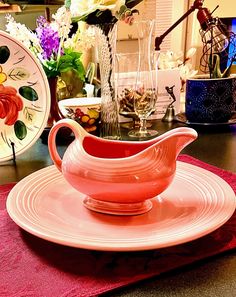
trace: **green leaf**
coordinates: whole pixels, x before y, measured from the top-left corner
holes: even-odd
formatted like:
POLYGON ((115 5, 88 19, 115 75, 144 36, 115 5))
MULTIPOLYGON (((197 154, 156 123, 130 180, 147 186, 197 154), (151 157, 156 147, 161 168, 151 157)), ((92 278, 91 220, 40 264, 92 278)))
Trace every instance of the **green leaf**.
POLYGON ((25 125, 22 121, 19 120, 15 122, 14 126, 14 130, 15 134, 18 139, 22 140, 26 137, 27 133, 27 129, 25 125))
POLYGON ((85 70, 82 63, 80 59, 81 55, 82 54, 78 52, 74 52, 70 50, 66 50, 64 55, 60 57, 58 65, 58 70, 61 74, 70 70, 74 70, 78 76, 84 82, 85 70))
POLYGON ((127 6, 125 5, 123 5, 120 7, 119 14, 123 14, 127 9, 127 6))
POLYGON ((4 64, 8 59, 10 55, 10 51, 8 47, 6 46, 0 46, 0 64, 4 64))
POLYGON ((65 4, 66 8, 70 8, 71 2, 71 0, 65 0, 65 4))
POLYGON ((131 9, 132 8, 134 7, 143 1, 144 0, 127 0, 126 2, 126 6, 131 9))
POLYGON ((32 87, 28 86, 23 86, 21 87, 20 87, 19 91, 20 95, 24 97, 26 99, 30 101, 37 101, 38 99, 38 95, 37 93, 32 87))
POLYGON ((55 60, 49 60, 51 61, 46 61, 43 65, 43 67, 47 77, 49 78, 58 76, 60 73, 58 69, 57 61, 55 60))
POLYGON ((221 78, 222 76, 222 74, 220 68, 220 58, 218 54, 213 54, 212 59, 212 78, 221 78))

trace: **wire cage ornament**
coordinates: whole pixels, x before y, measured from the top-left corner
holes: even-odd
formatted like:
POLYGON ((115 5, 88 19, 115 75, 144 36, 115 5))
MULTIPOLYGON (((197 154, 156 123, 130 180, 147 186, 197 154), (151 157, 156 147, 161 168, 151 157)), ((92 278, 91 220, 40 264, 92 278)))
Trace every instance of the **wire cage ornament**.
POLYGON ((232 65, 232 64, 236 59, 236 33, 227 30, 227 26, 223 24, 219 18, 213 18, 205 30, 201 28, 199 31, 200 33, 203 45, 202 55, 200 59, 200 70, 204 73, 210 73, 210 78, 212 73, 215 62, 215 58, 218 56, 219 61, 220 69, 227 69, 227 67, 232 65))

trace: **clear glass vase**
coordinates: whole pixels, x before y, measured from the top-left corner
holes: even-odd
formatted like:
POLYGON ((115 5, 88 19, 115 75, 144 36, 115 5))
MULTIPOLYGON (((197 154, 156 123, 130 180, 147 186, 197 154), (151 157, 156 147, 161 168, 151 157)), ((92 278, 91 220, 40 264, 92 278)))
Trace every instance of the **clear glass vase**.
POLYGON ((101 86, 101 120, 100 135, 102 138, 113 139, 120 139, 121 137, 119 123, 118 106, 116 90, 115 81, 115 65, 116 61, 115 56, 116 52, 117 30, 117 24, 113 23, 109 23, 105 24, 100 24, 95 26, 95 31, 97 43, 97 50, 98 60, 100 68, 101 86))
POLYGON ((154 57, 153 53, 155 48, 152 45, 153 37, 153 33, 155 22, 154 20, 147 20, 135 22, 135 26, 138 38, 138 57, 136 73, 135 84, 133 91, 133 99, 134 109, 135 113, 140 120, 140 126, 139 130, 133 129, 127 134, 131 137, 143 139, 142 138, 152 137, 158 134, 158 131, 152 129, 148 129, 147 124, 147 119, 155 110, 157 95, 157 90, 156 69, 154 57))
MULTIPOLYGON (((129 79, 126 79, 126 86, 125 82, 121 84, 125 87, 125 95, 124 101, 129 107, 132 103, 133 107, 134 113, 140 121, 140 128, 132 130, 127 134, 131 137, 140 139, 152 137, 157 135, 158 131, 152 129, 148 129, 147 120, 152 113, 154 112, 156 107, 157 93, 156 68, 154 56, 153 36, 155 21, 153 20, 148 20, 144 21, 138 21, 133 24, 138 38, 138 53, 133 53, 132 65, 130 66, 134 67, 133 71, 129 73, 129 79), (129 98, 131 100, 127 102, 129 98)), ((118 56, 119 66, 121 66, 122 57, 118 56)), ((125 66, 129 64, 127 61, 125 66)))

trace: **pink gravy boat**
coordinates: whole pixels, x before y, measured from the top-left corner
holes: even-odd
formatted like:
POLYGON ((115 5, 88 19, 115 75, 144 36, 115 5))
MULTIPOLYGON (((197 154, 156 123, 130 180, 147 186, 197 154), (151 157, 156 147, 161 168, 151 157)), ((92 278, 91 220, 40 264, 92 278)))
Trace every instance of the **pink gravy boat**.
POLYGON ((183 148, 197 138, 197 133, 194 129, 185 127, 173 129, 153 139, 145 141, 127 141, 107 140, 92 135, 88 133, 75 121, 68 119, 64 119, 57 122, 52 128, 50 132, 48 142, 50 155, 55 165, 62 173, 64 177, 76 190, 86 195, 83 203, 88 209, 108 214, 125 215, 135 215, 144 213, 148 211, 152 208, 152 204, 151 199, 163 192, 170 184, 175 176, 176 168, 176 159, 183 148), (57 132, 61 127, 69 127, 73 132, 75 136, 75 140, 69 145, 64 154, 63 159, 58 154, 55 141, 57 132))

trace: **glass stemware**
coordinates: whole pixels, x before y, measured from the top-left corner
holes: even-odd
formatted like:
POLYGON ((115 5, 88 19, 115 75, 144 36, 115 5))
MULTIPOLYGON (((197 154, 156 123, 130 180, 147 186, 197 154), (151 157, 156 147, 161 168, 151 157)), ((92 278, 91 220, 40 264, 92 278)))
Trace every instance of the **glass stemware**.
POLYGON ((154 62, 153 55, 154 48, 152 48, 152 41, 154 25, 155 24, 154 20, 149 20, 147 21, 134 22, 137 30, 139 46, 138 62, 138 66, 136 80, 134 89, 132 91, 133 100, 134 104, 134 110, 136 114, 140 120, 140 126, 139 130, 131 130, 128 134, 130 137, 141 138, 151 137, 157 135, 159 131, 148 129, 146 122, 151 113, 155 111, 155 107, 157 96, 156 69, 154 62))
POLYGON ((136 115, 139 117, 140 121, 140 126, 139 130, 132 130, 127 134, 131 137, 143 138, 148 137, 154 136, 158 134, 158 131, 149 129, 147 129, 147 119, 151 114, 154 110, 155 106, 156 98, 155 90, 151 89, 146 89, 142 86, 141 88, 133 92, 134 100, 134 107, 136 115))
POLYGON ((133 91, 135 87, 137 73, 138 65, 138 59, 139 55, 138 52, 132 52, 130 53, 120 53, 116 54, 117 67, 116 74, 117 81, 116 81, 118 101, 119 105, 119 112, 120 116, 121 126, 129 129, 133 129, 138 125, 139 119, 135 113, 134 108, 133 91), (133 121, 129 121, 131 119, 133 121))

